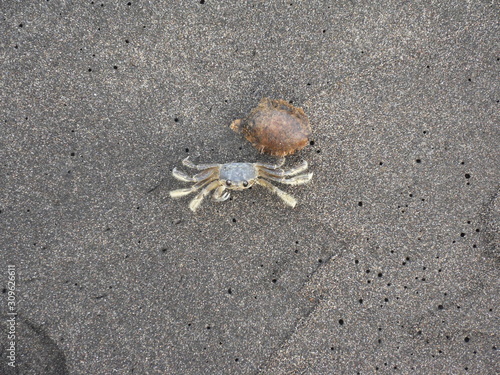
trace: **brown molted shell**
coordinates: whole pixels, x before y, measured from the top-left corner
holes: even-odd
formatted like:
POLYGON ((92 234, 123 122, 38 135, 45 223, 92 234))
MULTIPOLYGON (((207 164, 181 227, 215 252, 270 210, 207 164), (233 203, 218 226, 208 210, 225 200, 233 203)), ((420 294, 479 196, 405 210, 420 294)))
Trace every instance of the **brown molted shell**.
POLYGON ((294 106, 283 100, 274 100, 267 98, 263 98, 257 107, 253 109, 245 119, 239 119, 234 121, 230 126, 235 132, 242 133, 246 138, 256 148, 261 152, 280 157, 292 154, 303 148, 309 143, 309 139, 311 135, 311 128, 307 117, 302 109, 294 106))

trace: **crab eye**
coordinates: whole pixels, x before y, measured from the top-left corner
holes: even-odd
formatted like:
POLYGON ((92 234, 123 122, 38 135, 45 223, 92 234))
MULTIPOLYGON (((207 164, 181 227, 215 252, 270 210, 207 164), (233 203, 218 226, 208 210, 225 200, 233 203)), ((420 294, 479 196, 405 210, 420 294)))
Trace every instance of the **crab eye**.
POLYGON ((231 180, 227 180, 226 183, 227 186, 231 186, 232 185, 232 181, 231 180))
POLYGON ((245 187, 247 187, 249 183, 247 182, 249 181, 243 181, 242 185, 245 187))

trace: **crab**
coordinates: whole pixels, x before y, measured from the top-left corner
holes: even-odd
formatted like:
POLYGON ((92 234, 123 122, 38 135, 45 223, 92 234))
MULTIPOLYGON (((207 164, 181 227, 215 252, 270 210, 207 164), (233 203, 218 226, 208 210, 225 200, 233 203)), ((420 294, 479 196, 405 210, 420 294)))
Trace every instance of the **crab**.
POLYGON ((313 173, 299 174, 308 168, 308 162, 303 160, 302 164, 287 170, 281 169, 286 160, 282 157, 277 164, 234 162, 222 164, 195 164, 187 157, 181 162, 184 166, 201 171, 192 177, 174 167, 172 173, 175 178, 181 181, 195 183, 190 188, 186 188, 170 191, 171 198, 179 198, 201 190, 190 202, 189 207, 193 212, 196 211, 204 198, 213 191, 213 201, 220 202, 227 200, 231 194, 225 189, 238 191, 248 189, 257 184, 266 188, 280 197, 288 206, 295 207, 297 202, 294 197, 275 186, 270 181, 291 185, 299 185, 307 183, 312 179, 313 173))
POLYGON ((230 127, 232 130, 238 133, 242 133, 249 142, 262 153, 266 153, 275 156, 281 157, 292 154, 300 150, 310 143, 311 129, 308 119, 302 108, 295 107, 288 102, 283 100, 274 100, 267 98, 263 98, 257 107, 253 109, 246 118, 234 120, 230 127))

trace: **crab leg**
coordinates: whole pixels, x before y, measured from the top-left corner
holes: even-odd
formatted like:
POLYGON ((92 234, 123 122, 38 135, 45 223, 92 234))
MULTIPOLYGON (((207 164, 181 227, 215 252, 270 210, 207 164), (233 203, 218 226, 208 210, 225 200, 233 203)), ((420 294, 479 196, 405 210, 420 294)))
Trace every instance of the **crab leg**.
POLYGON ((302 164, 290 169, 286 170, 278 169, 274 169, 266 167, 267 166, 262 167, 262 170, 267 173, 271 175, 273 175, 277 177, 280 176, 293 176, 304 171, 308 168, 308 164, 307 161, 303 161, 302 164))
POLYGON ((215 171, 213 168, 208 169, 201 172, 197 174, 192 177, 181 171, 176 168, 174 168, 172 172, 172 175, 177 179, 181 181, 188 182, 198 182, 206 179, 212 175, 215 171))
POLYGON ((263 163, 254 163, 259 167, 265 168, 267 169, 274 170, 280 168, 285 162, 285 158, 280 158, 277 164, 263 163))
POLYGON ((274 176, 271 174, 267 173, 263 173, 262 176, 272 181, 278 182, 283 184, 294 185, 299 185, 307 183, 312 179, 313 173, 311 172, 312 173, 304 174, 300 175, 289 178, 279 177, 274 176))
POLYGON ((257 183, 267 188, 268 189, 272 192, 276 194, 288 205, 294 208, 297 202, 295 198, 294 197, 278 188, 269 182, 263 179, 257 179, 257 183))
POLYGON ((190 168, 195 169, 201 170, 218 167, 221 165, 219 164, 201 164, 197 165, 190 161, 189 156, 184 159, 183 158, 182 164, 190 168))
POLYGON ((202 201, 213 189, 217 188, 220 184, 219 180, 214 180, 216 181, 213 181, 209 184, 190 202, 189 207, 193 212, 196 211, 196 210, 202 201))
POLYGON ((204 180, 198 182, 189 188, 178 189, 170 191, 170 196, 173 198, 177 198, 185 196, 190 194, 198 190, 204 186, 208 183, 214 180, 215 176, 209 176, 211 177, 204 180))
POLYGON ((221 185, 214 191, 213 197, 212 195, 214 201, 215 200, 217 202, 221 202, 226 200, 230 197, 230 193, 228 192, 224 192, 227 186, 221 185))

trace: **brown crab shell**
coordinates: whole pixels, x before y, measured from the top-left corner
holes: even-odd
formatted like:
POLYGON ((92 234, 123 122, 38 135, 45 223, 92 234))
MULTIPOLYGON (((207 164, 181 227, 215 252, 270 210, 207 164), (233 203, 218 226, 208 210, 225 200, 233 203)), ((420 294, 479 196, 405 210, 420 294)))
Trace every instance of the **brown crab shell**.
POLYGON ((262 153, 266 153, 275 156, 284 156, 292 154, 303 148, 309 143, 309 139, 311 135, 311 129, 309 121, 302 108, 295 107, 286 101, 282 100, 274 100, 267 98, 263 98, 257 107, 253 109, 246 118, 236 120, 230 125, 231 129, 238 133, 242 133, 249 142, 262 153))

